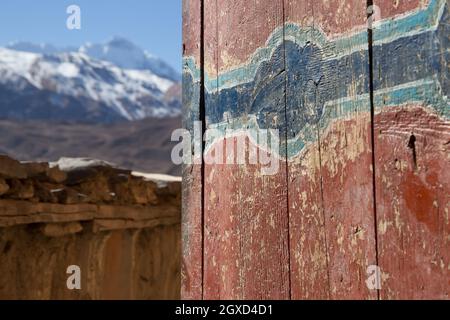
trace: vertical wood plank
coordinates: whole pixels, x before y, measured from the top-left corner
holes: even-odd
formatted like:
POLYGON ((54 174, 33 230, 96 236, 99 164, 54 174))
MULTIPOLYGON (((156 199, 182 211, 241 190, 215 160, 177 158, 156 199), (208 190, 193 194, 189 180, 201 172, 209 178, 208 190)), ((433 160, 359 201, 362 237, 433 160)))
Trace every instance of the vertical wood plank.
POLYGON ((288 146, 289 162, 289 186, 292 260, 293 298, 331 298, 377 299, 377 292, 368 290, 365 283, 367 266, 376 264, 376 256, 373 191, 371 164, 372 159, 369 85, 368 41, 365 22, 366 10, 365 3, 360 1, 286 1, 286 20, 285 32, 288 82, 287 91, 288 130, 290 142, 288 146))
POLYGON ((307 67, 308 61, 307 53, 314 44, 306 44, 307 39, 312 39, 314 22, 312 1, 305 1, 285 0, 285 40, 287 83, 286 96, 287 103, 288 137, 292 142, 288 146, 289 202, 292 295, 292 299, 329 299, 328 259, 322 196, 319 145, 317 141, 317 122, 311 121, 311 117, 317 117, 317 113, 314 108, 314 99, 305 95, 305 90, 312 85, 310 71, 307 67), (297 37, 295 31, 299 30, 297 37))
POLYGON ((318 122, 320 147, 323 199, 329 261, 330 299, 378 299, 377 290, 369 289, 366 284, 368 267, 377 264, 377 254, 376 249, 372 161, 370 88, 370 68, 366 19, 367 11, 366 2, 358 0, 333 1, 314 1, 314 26, 323 30, 329 39, 345 39, 340 46, 332 42, 318 50, 325 61, 315 76, 316 82, 316 105, 322 107, 321 116, 318 122))
MULTIPOLYGON (((202 278, 203 241, 202 234, 202 178, 201 165, 193 162, 183 164, 182 173, 183 177, 182 192, 182 253, 181 284, 181 298, 186 299, 201 299, 203 287, 202 278)), ((191 137, 194 137, 194 121, 200 121, 200 87, 201 49, 201 0, 183 0, 183 109, 182 113, 183 127, 191 132, 191 137)), ((190 154, 194 154, 193 140, 190 154)))
POLYGON ((400 6, 394 6, 391 1, 377 0, 373 3, 378 6, 383 21, 375 24, 373 49, 374 57, 375 151, 375 164, 378 216, 379 262, 382 274, 381 299, 449 299, 449 229, 449 193, 450 187, 449 150, 450 132, 448 95, 449 91, 449 5, 448 1, 432 0, 425 2, 417 0, 405 2, 400 6))
MULTIPOLYGON (((278 171, 273 175, 263 175, 261 171, 262 165, 249 163, 241 164, 205 165, 205 299, 289 299, 289 261, 288 238, 287 189, 285 160, 277 156, 278 171)), ((236 160, 243 155, 250 156, 248 151, 237 150, 237 147, 221 148, 221 143, 231 145, 239 139, 248 137, 244 130, 248 128, 278 128, 283 133, 285 103, 284 90, 284 58, 282 52, 282 33, 283 17, 281 0, 238 1, 225 0, 216 2, 217 17, 217 75, 207 80, 209 86, 206 111, 208 129, 219 129, 220 133, 218 138, 207 143, 208 156, 216 156, 220 149, 224 155, 236 160), (273 41, 278 44, 273 52, 264 51, 267 39, 278 27, 278 32, 273 41), (236 137, 226 136, 225 129, 242 130, 236 137), (232 151, 238 152, 233 156, 232 151)), ((246 149, 252 148, 259 149, 259 145, 245 139, 246 149)))

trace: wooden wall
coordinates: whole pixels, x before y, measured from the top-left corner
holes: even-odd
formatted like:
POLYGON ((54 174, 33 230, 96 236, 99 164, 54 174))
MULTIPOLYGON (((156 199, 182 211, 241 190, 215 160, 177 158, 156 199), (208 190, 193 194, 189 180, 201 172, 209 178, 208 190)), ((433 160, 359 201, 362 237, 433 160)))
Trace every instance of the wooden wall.
POLYGON ((366 2, 358 0, 183 0, 184 61, 183 82, 184 126, 193 132, 195 121, 200 121, 205 129, 215 129, 219 133, 200 146, 206 158, 238 159, 237 146, 228 148, 241 137, 245 138, 245 159, 250 160, 250 150, 262 151, 261 141, 253 139, 246 129, 277 129, 280 135, 276 174, 261 174, 262 164, 218 164, 208 161, 185 165, 183 192, 183 246, 182 297, 189 299, 353 299, 449 298, 449 204, 450 176, 449 83, 449 3, 444 0, 377 0, 366 2), (369 277, 367 268, 372 265, 381 269, 381 289, 370 289, 366 283, 369 277), (374 6, 373 24, 367 22, 367 6, 374 6))

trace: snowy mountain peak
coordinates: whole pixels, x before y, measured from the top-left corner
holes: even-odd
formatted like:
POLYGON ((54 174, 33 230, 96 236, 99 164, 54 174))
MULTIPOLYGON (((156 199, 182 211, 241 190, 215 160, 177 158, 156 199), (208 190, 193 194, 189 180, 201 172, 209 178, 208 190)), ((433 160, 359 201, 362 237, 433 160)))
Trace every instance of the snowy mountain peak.
POLYGON ((180 81, 180 74, 177 72, 169 65, 162 60, 156 57, 144 50, 140 48, 126 38, 116 36, 105 43, 97 44, 88 43, 80 47, 79 51, 91 57, 101 60, 108 61, 122 68, 128 69, 147 70, 159 76, 175 81, 180 81))
POLYGON ((78 52, 83 53, 95 59, 108 61, 121 68, 127 69, 146 70, 151 72, 158 76, 177 82, 181 80, 180 72, 178 72, 163 60, 142 49, 126 38, 118 36, 115 36, 105 43, 86 43, 78 48, 72 47, 59 48, 50 44, 37 44, 29 42, 13 42, 7 45, 6 48, 19 51, 51 55, 61 53, 78 52))
POLYGON ((127 39, 123 37, 118 36, 114 36, 111 40, 107 42, 107 46, 115 48, 120 48, 128 50, 140 50, 136 45, 127 39))
POLYGON ((131 69, 145 69, 146 56, 143 50, 142 50, 126 39, 116 37, 104 44, 95 44, 89 43, 82 46, 79 51, 91 57, 101 60, 108 61, 122 68, 131 69))
POLYGON ((54 51, 50 46, 15 45, 14 48, 21 48, 26 50, 20 51, 0 47, 0 117, 20 119, 51 119, 55 120, 108 122, 121 120, 135 120, 147 117, 162 117, 178 115, 180 111, 180 97, 166 98, 172 86, 179 86, 172 79, 160 76, 144 68, 137 68, 138 58, 145 56, 140 49, 124 39, 115 39, 107 45, 101 46, 92 45, 86 49, 73 52, 64 52, 54 51), (125 55, 136 59, 127 64, 121 64, 120 58, 127 62, 125 55), (104 53, 96 58, 94 53, 98 50, 104 53))
POLYGON ((147 70, 159 76, 175 81, 180 81, 180 74, 177 72, 169 65, 162 60, 143 50, 130 41, 124 38, 116 36, 109 41, 103 44, 85 44, 78 50, 84 53, 91 57, 101 60, 108 61, 122 68, 128 69, 147 70))

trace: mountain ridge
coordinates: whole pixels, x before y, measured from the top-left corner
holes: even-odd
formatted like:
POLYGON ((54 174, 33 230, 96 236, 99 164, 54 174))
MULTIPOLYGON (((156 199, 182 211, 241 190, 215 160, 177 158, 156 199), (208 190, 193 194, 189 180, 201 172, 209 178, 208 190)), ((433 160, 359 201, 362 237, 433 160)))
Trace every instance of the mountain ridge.
POLYGON ((171 150, 178 142, 171 142, 171 132, 181 126, 181 117, 176 117, 159 119, 149 118, 128 122, 122 122, 97 124, 66 122, 53 122, 37 120, 12 121, 0 119, 0 154, 5 154, 22 161, 37 161, 52 162, 64 157, 81 157, 99 159, 113 163, 123 168, 144 172, 164 173, 174 175, 181 175, 180 167, 173 164, 171 160, 171 150))
POLYGON ((102 43, 95 43, 87 42, 79 46, 72 46, 60 47, 47 43, 42 43, 38 44, 26 41, 18 41, 10 43, 3 47, 12 50, 50 55, 62 53, 73 53, 77 52, 84 53, 92 58, 110 62, 123 69, 129 69, 148 70, 161 77, 169 79, 175 82, 181 81, 181 73, 177 71, 170 65, 162 59, 142 49, 126 38, 119 36, 114 36, 107 41, 102 43), (131 54, 133 54, 134 59, 132 59, 131 54))
POLYGON ((160 118, 178 116, 181 108, 181 91, 173 88, 180 88, 177 72, 160 59, 150 55, 125 39, 115 38, 103 45, 86 45, 73 52, 68 49, 58 49, 50 45, 36 45, 24 43, 17 43, 6 48, 0 48, 0 118, 21 120, 28 119, 106 123, 120 121, 132 121, 150 117, 160 118), (150 57, 154 63, 148 63, 150 57))

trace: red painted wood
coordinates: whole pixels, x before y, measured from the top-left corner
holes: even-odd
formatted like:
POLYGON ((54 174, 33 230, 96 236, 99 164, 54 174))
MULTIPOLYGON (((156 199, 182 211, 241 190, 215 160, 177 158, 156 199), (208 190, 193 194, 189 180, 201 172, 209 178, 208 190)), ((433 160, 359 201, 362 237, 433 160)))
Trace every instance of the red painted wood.
POLYGON ((326 132, 321 133, 321 161, 323 189, 323 198, 329 260, 328 266, 330 277, 330 299, 377 299, 377 291, 368 289, 366 283, 368 266, 377 265, 376 254, 373 193, 371 163, 370 123, 369 110, 361 110, 352 115, 352 120, 340 120, 330 126, 326 132))
MULTIPOLYGON (((351 79, 351 86, 347 88, 347 99, 352 100, 351 113, 344 115, 339 106, 334 107, 339 118, 326 126, 320 124, 319 134, 323 197, 329 261, 328 266, 330 278, 330 299, 377 299, 377 291, 369 289, 366 284, 368 266, 377 264, 374 211, 370 111, 370 103, 360 106, 358 102, 358 96, 363 94, 364 90, 359 84, 361 78, 369 78, 370 66, 368 60, 363 66, 358 66, 355 56, 341 58, 346 61, 328 72, 332 74, 347 74, 349 69, 361 70, 349 72, 357 75, 351 79)), ((330 5, 330 1, 322 2, 314 2, 314 23, 327 33, 335 34, 334 30, 350 24, 358 24, 357 31, 365 33, 366 2, 358 0, 335 1, 335 6, 330 5), (337 11, 333 13, 332 7, 337 11)), ((367 54, 368 42, 363 48, 351 40, 346 49, 356 50, 362 55, 367 54)), ((331 84, 337 94, 343 82, 339 77, 331 84)), ((327 74, 323 74, 322 81, 327 81, 327 74)), ((355 28, 346 27, 354 32, 355 28)))
POLYGON ((448 160, 450 135, 449 131, 450 125, 448 121, 444 121, 420 105, 409 105, 400 107, 393 107, 388 111, 381 112, 375 117, 376 141, 376 167, 379 252, 382 277, 381 299, 448 299, 449 287, 449 236, 450 226, 448 217, 449 203, 450 174, 448 160), (416 164, 413 158, 413 150, 408 144, 413 134, 415 138, 416 164))
MULTIPOLYGON (((329 279, 326 235, 321 186, 321 172, 319 144, 315 142, 306 146, 303 151, 288 162, 289 185, 288 184, 289 198, 291 273, 292 299, 326 299, 330 298, 329 289, 329 279)), ((314 23, 314 7, 311 1, 301 1, 285 0, 285 21, 300 23, 305 27, 312 27, 314 23)), ((290 103, 292 96, 299 93, 291 91, 290 83, 287 82, 287 102, 290 103)), ((314 125, 314 131, 318 132, 318 128, 314 125)), ((288 67, 287 72, 292 72, 288 67)))
MULTIPOLYGON (((370 127, 370 104, 366 105, 364 109, 357 109, 355 103, 355 112, 326 126, 320 122, 314 126, 318 142, 309 144, 299 155, 289 161, 289 193, 290 205, 292 278, 293 298, 338 298, 375 299, 377 295, 376 291, 369 292, 365 284, 367 267, 376 263, 371 158, 370 127)), ((338 2, 334 3, 317 1, 286 1, 287 21, 301 23, 305 27, 315 27, 329 34, 351 29, 349 24, 364 21, 366 9, 364 3, 357 1, 338 2), (347 13, 350 7, 353 12, 351 22, 347 13), (337 12, 329 7, 340 8, 337 12)), ((311 79, 320 78, 323 83, 329 81, 329 74, 310 74, 311 79)), ((330 72, 346 74, 347 70, 336 68, 330 72)), ((288 103, 291 95, 300 94, 297 92, 289 92, 290 85, 288 82, 288 103)), ((315 66, 313 60, 310 72, 321 69, 315 66)), ((333 83, 332 87, 338 89, 341 83, 333 83)), ((344 67, 352 68, 352 60, 344 67)), ((354 95, 358 93, 355 84, 354 95)), ((365 69, 368 77, 368 64, 365 69)), ((315 104, 314 100, 306 103, 315 104)), ((321 62, 318 56, 317 63, 321 62)))
MULTIPOLYGON (((374 91, 388 88, 399 78, 410 84, 414 81, 433 81, 443 89, 426 91, 426 101, 402 103, 396 100, 417 100, 409 91, 396 99, 384 99, 376 104, 374 124, 375 128, 375 168, 376 176, 379 259, 382 277, 381 299, 449 299, 450 278, 449 274, 450 256, 449 233, 450 179, 449 160, 450 122, 439 111, 438 102, 448 89, 448 79, 448 59, 442 39, 448 38, 448 34, 441 39, 441 31, 433 29, 434 20, 428 33, 433 35, 434 39, 416 45, 414 40, 397 45, 395 50, 401 53, 401 59, 387 47, 374 49, 375 76, 380 79, 374 91), (414 59, 420 55, 420 64, 426 67, 425 71, 434 73, 425 75, 416 65, 407 63, 414 59), (391 70, 399 70, 392 74, 391 70)), ((400 6, 406 15, 419 9, 426 10, 429 5, 446 2, 410 0, 400 6)), ((378 6, 383 14, 391 15, 398 12, 391 1, 377 0, 373 3, 378 6)), ((449 20, 445 13, 449 5, 448 0, 443 15, 437 26, 438 30, 448 26, 449 20)), ((382 31, 376 26, 373 31, 375 36, 382 31)), ((394 35, 396 30, 393 28, 387 31, 394 35)), ((420 90, 426 90, 424 85, 420 90)))
MULTIPOLYGON (((289 299, 289 267, 286 169, 282 160, 278 173, 272 176, 261 176, 259 165, 230 165, 205 165, 205 292, 204 299, 289 299)), ((269 34, 275 26, 282 24, 282 1, 265 0, 256 5, 247 1, 236 1, 226 0, 217 2, 217 43, 218 61, 213 61, 214 54, 207 53, 204 61, 207 66, 215 65, 220 79, 221 72, 239 60, 241 52, 248 44, 257 42, 261 34, 269 34)), ((207 101, 206 114, 218 107, 217 100, 207 101)), ((206 35, 212 42, 215 36, 206 35)), ((284 96, 279 96, 280 101, 284 104, 284 96)), ((208 74, 212 73, 212 67, 208 67, 208 74)))
MULTIPOLYGON (((182 211, 182 243, 181 296, 184 299, 201 299, 203 290, 202 275, 202 262, 203 256, 202 239, 202 186, 201 165, 192 163, 183 165, 182 211)), ((183 0, 183 55, 186 57, 193 57, 200 66, 201 4, 201 0, 183 0)), ((183 126, 192 129, 193 124, 189 115, 193 112, 199 112, 200 100, 192 101, 187 101, 183 92, 183 113, 185 116, 183 126)), ((193 86, 196 84, 190 83, 183 83, 183 91, 187 90, 187 86, 193 86)))
POLYGON ((276 28, 283 25, 283 8, 281 0, 268 1, 266 0, 259 1, 236 0, 232 1, 218 1, 219 10, 217 19, 219 28, 218 28, 219 62, 219 71, 222 72, 236 67, 246 62, 249 58, 259 47, 263 47, 271 34, 276 28))
MULTIPOLYGON (((366 2, 357 0, 336 1, 290 0, 231 1, 203 0, 205 14, 204 37, 204 69, 207 76, 206 121, 209 127, 225 119, 217 119, 217 113, 232 110, 231 120, 239 119, 238 128, 243 129, 252 115, 269 120, 285 134, 298 133, 298 123, 307 123, 312 129, 299 139, 306 142, 299 153, 287 157, 282 149, 278 173, 273 176, 262 176, 259 165, 206 164, 202 183, 201 169, 195 166, 185 171, 185 259, 184 296, 210 299, 351 299, 448 298, 449 234, 449 186, 448 153, 450 125, 440 104, 447 89, 446 54, 442 48, 445 20, 437 32, 432 24, 423 32, 418 25, 408 34, 399 34, 402 20, 416 10, 422 11, 438 0, 374 1, 381 10, 381 16, 392 28, 392 34, 373 29, 374 41, 369 44, 366 21, 366 2), (366 284, 368 266, 381 267, 381 291, 369 289, 366 284), (436 81, 437 89, 426 91, 424 103, 414 95, 428 89, 422 83, 436 81), (281 43, 269 57, 258 53, 274 44, 281 43), (241 68, 235 83, 225 76, 227 72, 241 68), (217 87, 226 78, 235 91, 217 87), (371 66, 374 73, 374 91, 369 90, 371 66), (324 110, 318 110, 319 98, 328 99, 324 110), (322 90, 331 93, 342 100, 331 100, 322 90), (418 90, 403 90, 417 82, 418 90), (301 122, 306 117, 315 117, 321 120, 301 122), (369 46, 373 51, 373 62, 369 58, 369 46), (201 204, 202 184, 205 198, 201 204), (258 105, 268 101, 268 107, 258 105), (430 50, 419 51, 428 45, 430 50)), ((209 146, 208 156, 215 156, 223 139, 209 146)), ((195 47, 191 44, 185 50, 199 62, 195 47)), ((191 41, 200 30, 193 26, 193 35, 186 33, 185 38, 191 41)), ((198 13, 185 14, 187 21, 198 13)), ((409 20, 420 24, 426 19, 409 20)), ((226 142, 234 142, 236 138, 225 138, 226 142)), ((257 148, 247 141, 247 147, 257 148)))
MULTIPOLYGON (((287 239, 288 231, 286 205, 286 194, 285 165, 281 162, 279 174, 272 176, 260 176, 260 165, 207 165, 206 170, 205 193, 207 197, 205 201, 205 275, 205 299, 289 299, 289 275, 287 239)), ((230 138, 227 143, 234 139, 230 138)))

